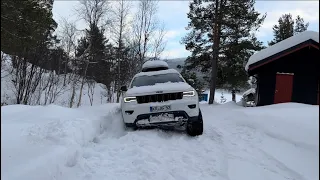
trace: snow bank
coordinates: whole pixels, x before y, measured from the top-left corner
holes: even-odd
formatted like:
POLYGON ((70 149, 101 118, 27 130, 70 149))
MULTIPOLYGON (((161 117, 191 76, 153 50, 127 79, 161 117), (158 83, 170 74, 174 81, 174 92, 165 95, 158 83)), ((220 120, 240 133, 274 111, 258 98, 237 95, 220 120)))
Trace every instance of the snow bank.
MULTIPOLYGON (((88 108, 71 109, 53 105, 45 106, 29 106, 17 105, 1 106, 1 168, 2 172, 1 176, 4 180, 27 179, 60 179, 61 176, 68 177, 66 173, 67 169, 81 163, 81 159, 80 155, 83 147, 87 146, 91 142, 96 140, 95 138, 109 127, 110 123, 113 121, 112 116, 118 109, 118 104, 106 104, 108 105, 98 106, 92 109, 88 108)), ((116 129, 119 131, 119 127, 116 129)))
POLYGON ((168 68, 170 67, 168 65, 165 61, 161 60, 151 60, 153 61, 148 61, 143 64, 142 69, 155 68, 161 67, 168 68))
POLYGON ((314 106, 295 103, 287 103, 260 107, 246 108, 238 106, 234 103, 227 103, 226 105, 214 106, 202 106, 204 116, 206 127, 211 124, 223 134, 224 144, 229 157, 228 162, 228 172, 230 180, 260 179, 262 177, 266 177, 276 180, 295 179, 304 180, 319 179, 319 106, 314 106))
POLYGON ((165 83, 162 83, 156 84, 152 86, 143 86, 130 88, 126 93, 127 96, 143 94, 150 93, 155 93, 156 91, 175 92, 181 92, 186 91, 192 89, 192 88, 189 84, 182 82, 174 83, 169 82, 165 83))
POLYGON ((246 72, 247 71, 250 65, 255 63, 266 58, 283 51, 292 47, 308 40, 311 39, 319 43, 319 33, 314 31, 305 31, 298 34, 284 40, 273 45, 254 54, 250 57, 245 67, 246 72))
POLYGON ((291 142, 298 146, 300 145, 303 147, 312 148, 316 149, 319 145, 319 106, 306 105, 302 104, 294 103, 282 103, 284 104, 279 104, 262 107, 251 108, 247 108, 247 110, 242 110, 246 118, 241 119, 238 123, 257 128, 264 131, 268 135, 287 141, 291 142))

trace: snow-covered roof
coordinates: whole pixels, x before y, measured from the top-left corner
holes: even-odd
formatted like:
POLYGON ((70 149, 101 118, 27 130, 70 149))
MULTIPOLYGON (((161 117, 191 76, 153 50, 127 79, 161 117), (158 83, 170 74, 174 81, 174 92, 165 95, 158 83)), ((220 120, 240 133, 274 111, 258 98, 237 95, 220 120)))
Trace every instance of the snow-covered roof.
POLYGON ((243 93, 243 97, 244 96, 248 95, 252 93, 253 94, 255 94, 256 91, 255 88, 251 88, 249 89, 243 93))
POLYGON ((145 62, 142 67, 143 71, 144 69, 155 68, 161 68, 161 67, 165 68, 169 68, 168 64, 164 61, 162 60, 151 60, 146 62, 145 62))
POLYGON ((248 71, 249 66, 266 58, 283 51, 299 44, 311 39, 319 43, 319 33, 314 31, 305 31, 298 34, 284 40, 275 44, 256 53, 251 56, 248 61, 245 67, 245 70, 248 71))
POLYGON ((175 73, 179 73, 177 70, 173 69, 168 69, 166 70, 153 71, 145 72, 141 72, 135 75, 135 77, 142 76, 150 76, 162 74, 175 73))

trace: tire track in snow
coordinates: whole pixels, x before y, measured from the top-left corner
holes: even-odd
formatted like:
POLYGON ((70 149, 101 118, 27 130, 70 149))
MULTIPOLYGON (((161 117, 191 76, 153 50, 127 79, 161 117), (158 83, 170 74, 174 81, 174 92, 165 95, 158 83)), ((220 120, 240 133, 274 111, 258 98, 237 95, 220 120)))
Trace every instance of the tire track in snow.
POLYGON ((107 126, 109 125, 99 137, 99 143, 93 143, 89 146, 85 148, 81 168, 83 173, 77 174, 77 179, 112 179, 112 177, 117 177, 117 179, 139 179, 144 180, 151 179, 160 180, 164 179, 173 180, 192 180, 196 179, 213 180, 229 180, 227 173, 226 154, 221 146, 223 143, 220 133, 213 130, 213 127, 209 127, 202 136, 196 137, 190 137, 184 133, 171 131, 165 131, 156 129, 148 130, 129 131, 115 135, 116 129, 122 128, 118 123, 117 119, 118 115, 114 114, 108 118, 112 118, 112 122, 105 124, 107 126))
POLYGON ((234 137, 233 141, 238 143, 233 143, 233 147, 240 144, 245 144, 240 150, 248 155, 246 157, 242 155, 242 156, 235 155, 234 153, 229 153, 229 158, 234 159, 238 159, 245 162, 249 162, 253 164, 257 165, 266 170, 279 175, 285 179, 298 180, 306 180, 302 175, 295 171, 291 169, 281 162, 265 151, 259 147, 259 142, 261 142, 263 136, 268 135, 263 132, 259 131, 253 126, 241 124, 241 125, 237 124, 233 129, 236 131, 232 133, 234 137), (255 137, 255 142, 253 138, 253 137, 255 137))
POLYGON ((222 153, 223 159, 221 163, 221 171, 220 175, 226 179, 227 180, 229 180, 230 179, 228 173, 229 168, 228 157, 227 147, 225 145, 224 140, 224 136, 223 132, 219 129, 219 127, 214 125, 208 124, 209 125, 205 127, 205 134, 208 135, 208 138, 215 142, 217 142, 219 145, 220 150, 222 153))
POLYGON ((284 136, 279 135, 269 132, 264 132, 266 135, 274 139, 275 139, 289 143, 297 147, 309 150, 313 152, 317 152, 319 149, 319 147, 312 145, 311 145, 307 143, 296 141, 293 140, 284 136))
MULTIPOLYGON (((260 152, 262 154, 273 164, 279 169, 283 171, 284 172, 288 172, 285 174, 289 174, 289 178, 288 175, 281 175, 288 179, 297 180, 306 180, 306 178, 302 176, 302 175, 286 166, 285 164, 275 158, 271 155, 265 151, 261 149, 258 149, 260 152)), ((268 167, 264 167, 270 170, 270 166, 268 167)))
MULTIPOLYGON (((210 109, 210 114, 214 114, 214 117, 206 115, 208 116, 203 119, 209 119, 207 123, 211 121, 212 127, 207 128, 211 131, 219 132, 222 136, 223 142, 221 147, 225 147, 226 157, 227 161, 225 166, 227 171, 230 170, 229 179, 238 179, 245 178, 243 179, 257 178, 257 176, 263 176, 267 179, 300 179, 305 180, 300 174, 288 168, 282 163, 274 158, 273 160, 266 154, 260 152, 260 145, 263 141, 266 134, 261 130, 255 126, 255 122, 247 119, 251 119, 248 115, 238 109, 234 110, 228 110, 228 113, 222 112, 222 109, 217 106, 210 109), (234 176, 233 172, 240 172, 238 171, 248 172, 248 173, 237 173, 234 176), (252 170, 259 171, 252 174, 249 172, 252 170)), ((216 137, 212 136, 212 140, 216 137)))

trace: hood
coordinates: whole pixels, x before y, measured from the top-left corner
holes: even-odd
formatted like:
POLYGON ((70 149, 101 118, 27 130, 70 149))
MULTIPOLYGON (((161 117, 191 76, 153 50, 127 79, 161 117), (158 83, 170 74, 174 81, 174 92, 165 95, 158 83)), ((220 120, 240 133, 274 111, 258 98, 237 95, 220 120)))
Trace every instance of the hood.
POLYGON ((152 94, 156 94, 157 91, 164 91, 160 94, 165 93, 182 92, 192 90, 194 89, 188 84, 184 82, 180 82, 178 83, 162 83, 151 86, 147 86, 135 87, 128 89, 127 93, 126 91, 126 96, 135 96, 152 94))

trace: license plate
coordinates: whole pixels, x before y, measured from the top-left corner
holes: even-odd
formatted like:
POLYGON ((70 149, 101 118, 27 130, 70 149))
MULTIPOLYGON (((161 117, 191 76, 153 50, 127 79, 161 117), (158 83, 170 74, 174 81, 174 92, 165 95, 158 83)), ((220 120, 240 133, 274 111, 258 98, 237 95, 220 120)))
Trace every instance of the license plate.
POLYGON ((161 115, 155 116, 150 116, 149 120, 151 121, 149 122, 167 122, 174 121, 174 115, 172 114, 165 114, 161 115))
POLYGON ((150 112, 156 112, 163 111, 167 111, 171 110, 171 106, 169 105, 166 105, 162 106, 151 106, 150 108, 150 112))

